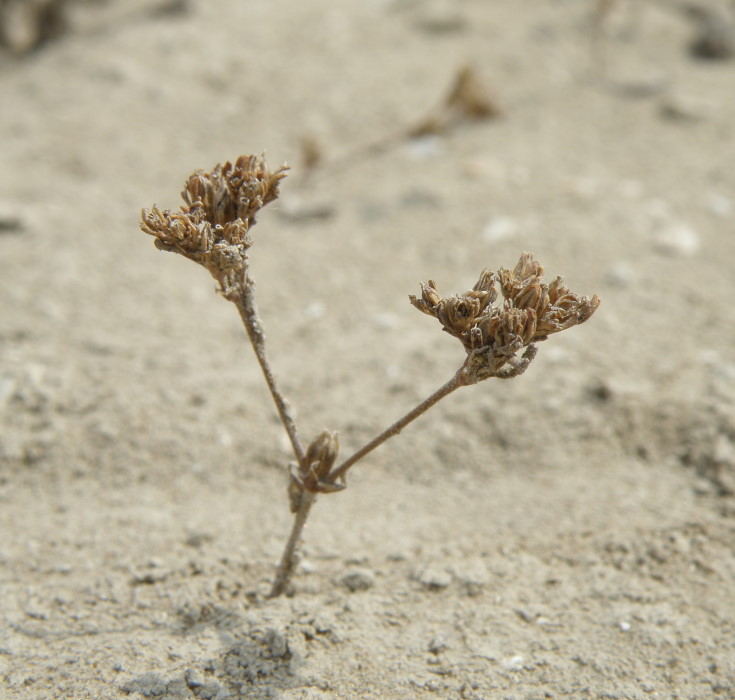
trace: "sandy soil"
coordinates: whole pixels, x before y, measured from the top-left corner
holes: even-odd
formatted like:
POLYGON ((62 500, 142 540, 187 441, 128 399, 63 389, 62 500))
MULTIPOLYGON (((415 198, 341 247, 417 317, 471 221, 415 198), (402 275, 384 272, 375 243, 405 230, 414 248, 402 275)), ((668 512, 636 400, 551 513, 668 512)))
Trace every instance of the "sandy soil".
POLYGON ((698 26, 672 2, 617 3, 595 41, 589 0, 423 2, 406 0, 169 2, 72 2, 65 32, 33 53, 0 57, 0 695, 4 698, 735 698, 735 91, 735 61, 696 59, 689 50, 698 26), (346 455, 448 379, 463 359, 462 348, 406 300, 430 276, 446 292, 465 291, 484 267, 510 266, 528 249, 579 293, 601 295, 602 305, 591 322, 547 341, 525 376, 461 389, 353 469, 346 492, 320 498, 310 520, 292 596, 268 601, 266 593, 291 522, 285 491, 289 450, 235 309, 217 296, 208 273, 177 256, 161 254, 137 227, 141 206, 175 207, 187 174, 248 152, 293 166, 279 201, 260 215, 251 258, 273 363, 306 436, 337 429, 346 455), (503 118, 457 123, 433 138, 385 140, 423 119, 467 63, 503 109, 503 118), (307 178, 303 142, 315 143, 323 160, 307 178))

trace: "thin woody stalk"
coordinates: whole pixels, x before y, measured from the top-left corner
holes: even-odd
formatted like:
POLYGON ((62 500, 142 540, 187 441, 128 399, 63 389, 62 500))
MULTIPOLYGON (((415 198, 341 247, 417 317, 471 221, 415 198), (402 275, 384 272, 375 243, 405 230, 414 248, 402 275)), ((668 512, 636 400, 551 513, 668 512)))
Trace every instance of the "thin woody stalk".
POLYGON ((366 444, 329 473, 328 479, 333 482, 343 478, 349 468, 390 438, 400 433, 406 426, 425 412, 443 398, 447 396, 458 388, 468 384, 466 368, 462 366, 451 379, 401 418, 392 424, 381 433, 366 444))
POLYGON ((236 305, 259 363, 281 420, 290 440, 295 455, 300 465, 304 464, 304 451, 300 441, 291 407, 278 386, 276 378, 271 369, 265 349, 265 336, 257 308, 252 281, 247 280, 241 286, 238 294, 234 294, 230 300, 236 305))
POLYGON ((304 491, 301 496, 299 505, 294 517, 291 531, 277 568, 275 578, 268 596, 271 598, 278 597, 286 591, 297 562, 296 551, 301 539, 302 533, 312 506, 316 499, 316 494, 304 491))

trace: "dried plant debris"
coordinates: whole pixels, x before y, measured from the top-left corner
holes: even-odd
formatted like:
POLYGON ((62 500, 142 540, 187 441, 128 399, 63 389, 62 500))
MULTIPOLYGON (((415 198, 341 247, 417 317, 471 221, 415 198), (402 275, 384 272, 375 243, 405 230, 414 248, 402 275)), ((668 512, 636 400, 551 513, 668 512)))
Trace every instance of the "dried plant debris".
POLYGON ((300 147, 300 158, 303 169, 307 175, 324 161, 324 148, 317 138, 310 134, 306 134, 301 137, 299 145, 300 147))
POLYGON ((5 234, 13 234, 22 233, 27 227, 27 223, 24 217, 18 209, 7 207, 0 203, 0 235, 5 234))
POLYGON ((461 341, 466 357, 452 377, 429 396, 348 457, 338 464, 339 442, 337 431, 323 430, 304 450, 290 406, 279 387, 265 349, 265 335, 255 302, 254 283, 248 271, 248 251, 252 244, 250 230, 260 209, 276 199, 287 168, 283 167, 271 172, 261 156, 241 156, 233 163, 218 165, 210 171, 196 171, 188 180, 182 194, 184 204, 177 213, 155 207, 142 210, 141 230, 155 238, 155 244, 161 250, 175 252, 205 267, 219 281, 221 294, 237 306, 280 417, 292 445, 295 461, 289 465, 288 497, 294 521, 269 595, 277 596, 287 591, 297 560, 297 548, 311 508, 317 495, 339 492, 346 488, 346 473, 351 467, 453 391, 492 377, 507 379, 522 374, 536 355, 536 344, 553 334, 587 321, 599 306, 599 297, 580 297, 569 290, 559 276, 548 285, 543 280, 543 268, 530 253, 523 253, 513 270, 483 271, 474 287, 464 294, 442 298, 433 280, 421 285, 421 298, 410 296, 411 303, 419 310, 438 319, 444 331, 461 341))
POLYGON ((415 138, 428 135, 444 133, 458 124, 470 121, 477 121, 495 118, 502 116, 502 111, 496 100, 482 82, 476 72, 471 66, 465 65, 460 68, 455 76, 448 92, 439 107, 422 120, 408 131, 408 137, 415 138))
MULTIPOLYGON (((661 8, 685 17, 694 26, 694 33, 688 48, 690 55, 698 59, 714 61, 732 59, 735 55, 735 5, 730 1, 729 6, 724 3, 714 6, 698 2, 677 1, 670 3, 660 3, 661 8)), ((599 62, 601 56, 600 52, 605 26, 610 23, 613 12, 620 4, 618 0, 596 0, 593 10, 592 21, 592 44, 599 62)), ((638 14, 632 20, 638 25, 641 21, 641 3, 630 2, 629 7, 638 14)))
POLYGON ((301 160, 307 168, 306 176, 320 168, 327 160, 330 174, 338 170, 349 167, 366 158, 374 157, 401 146, 408 139, 418 139, 422 137, 442 135, 463 124, 498 118, 504 114, 497 101, 472 67, 465 65, 457 70, 449 89, 440 104, 419 121, 411 126, 400 125, 397 129, 349 150, 336 158, 327 159, 320 145, 309 138, 303 138, 301 145, 301 160))
POLYGON ((18 55, 26 54, 61 36, 68 29, 67 0, 0 0, 0 44, 13 54, 18 55))
POLYGON ((707 60, 729 60, 735 56, 735 19, 731 10, 730 16, 713 8, 697 4, 685 5, 686 16, 690 18, 695 25, 695 35, 689 47, 691 55, 697 58, 707 60))
POLYGON ((183 16, 192 9, 192 0, 150 0, 132 3, 119 1, 115 2, 96 0, 0 0, 0 44, 8 53, 21 56, 31 53, 60 38, 71 34, 82 35, 106 33, 112 28, 118 28, 125 24, 138 23, 149 20, 171 21, 175 18, 183 16), (79 6, 83 6, 85 11, 79 11, 79 6))

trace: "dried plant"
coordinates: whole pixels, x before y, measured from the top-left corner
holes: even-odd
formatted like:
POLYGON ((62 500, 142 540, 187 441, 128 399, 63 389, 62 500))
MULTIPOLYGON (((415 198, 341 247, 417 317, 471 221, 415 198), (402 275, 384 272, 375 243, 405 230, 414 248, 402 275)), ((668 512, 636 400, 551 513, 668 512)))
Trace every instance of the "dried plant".
POLYGON ((397 147, 409 140, 430 136, 441 136, 446 135, 456 128, 467 124, 497 119, 503 116, 503 110, 499 102, 476 70, 470 65, 465 64, 459 66, 453 74, 447 90, 443 93, 439 103, 420 119, 408 125, 403 125, 376 139, 349 150, 337 158, 326 159, 325 150, 312 136, 304 136, 301 143, 302 161, 308 172, 328 161, 330 174, 337 169, 349 167, 367 157, 372 157, 397 147))
POLYGON ((467 121, 478 121, 495 118, 502 116, 502 110, 495 98, 491 97, 488 89, 482 82, 474 68, 468 65, 464 65, 459 68, 447 93, 439 106, 408 131, 408 137, 413 138, 444 133, 454 125, 467 121))
POLYGON ((444 331, 461 341, 466 357, 454 375, 439 389, 342 462, 338 463, 339 442, 337 432, 323 431, 303 449, 290 405, 278 386, 265 351, 265 337, 255 301, 254 284, 248 269, 248 252, 252 242, 250 232, 259 209, 278 198, 278 188, 288 169, 283 167, 270 173, 262 156, 240 156, 233 165, 229 162, 208 172, 198 171, 191 175, 182 194, 185 203, 177 213, 155 207, 142 210, 141 230, 153 236, 158 249, 178 253, 206 268, 219 283, 221 295, 237 306, 281 419, 290 440, 296 461, 290 464, 288 495, 295 521, 276 572, 270 595, 275 597, 286 591, 297 560, 296 554, 301 534, 317 494, 339 492, 346 487, 345 475, 352 466, 455 389, 494 377, 505 379, 523 374, 536 354, 536 344, 558 332, 587 321, 601 303, 598 297, 580 297, 570 291, 559 276, 548 285, 543 280, 543 269, 530 253, 523 253, 513 270, 483 271, 474 287, 465 293, 442 298, 433 279, 421 285, 421 297, 410 296, 410 301, 417 309, 438 319, 444 331))
POLYGON ((11 53, 17 55, 26 55, 63 35, 68 28, 68 0, 0 0, 0 46, 4 47, 11 53))

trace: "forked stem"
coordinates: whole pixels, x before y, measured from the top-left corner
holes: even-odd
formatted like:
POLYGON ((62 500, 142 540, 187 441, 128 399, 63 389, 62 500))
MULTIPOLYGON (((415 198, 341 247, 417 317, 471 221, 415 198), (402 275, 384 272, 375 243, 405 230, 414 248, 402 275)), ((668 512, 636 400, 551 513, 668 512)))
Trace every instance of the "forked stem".
POLYGON ((304 451, 299 438, 291 406, 284 396, 279 387, 270 366, 265 349, 265 336, 257 308, 252 281, 246 279, 241 286, 238 293, 228 297, 237 307, 245 327, 281 420, 290 440, 295 455, 300 465, 304 464, 304 451))
MULTIPOLYGON (((334 483, 346 473, 348 469, 388 439, 400 433, 402 429, 425 412, 439 401, 458 388, 472 382, 464 364, 450 380, 414 408, 361 448, 337 467, 332 470, 327 478, 327 482, 334 483)), ((296 551, 311 508, 316 499, 316 494, 303 489, 298 509, 295 515, 290 535, 276 571, 276 576, 269 595, 270 598, 278 597, 286 591, 297 562, 296 551)))

